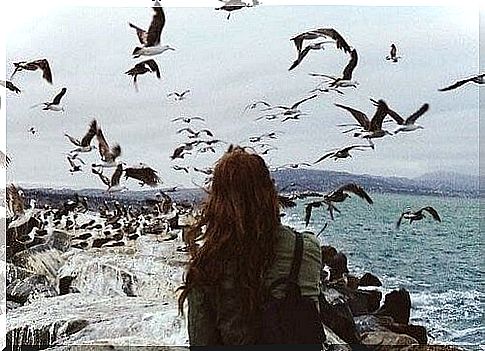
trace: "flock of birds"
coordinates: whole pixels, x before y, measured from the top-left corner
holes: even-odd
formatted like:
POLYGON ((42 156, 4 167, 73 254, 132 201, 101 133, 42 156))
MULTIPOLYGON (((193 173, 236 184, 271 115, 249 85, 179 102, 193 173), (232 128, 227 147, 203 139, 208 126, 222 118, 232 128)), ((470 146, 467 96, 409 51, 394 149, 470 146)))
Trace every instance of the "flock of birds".
MULTIPOLYGON (((318 28, 301 33, 291 38, 296 50, 296 58, 290 66, 289 71, 297 69, 309 54, 324 50, 333 45, 350 59, 340 74, 308 73, 320 80, 319 84, 305 97, 290 105, 274 104, 261 100, 249 103, 244 110, 246 114, 256 110, 262 113, 256 120, 273 120, 283 122, 296 121, 307 114, 302 106, 318 98, 321 93, 336 93, 344 96, 348 88, 358 89, 359 83, 352 78, 359 61, 358 51, 334 28, 318 28)), ((306 162, 286 164, 272 169, 309 167, 329 159, 337 160, 352 157, 351 152, 375 149, 373 140, 404 132, 411 132, 424 128, 416 123, 429 109, 429 104, 425 103, 414 112, 406 117, 390 108, 384 99, 369 99, 376 109, 371 117, 356 108, 336 103, 335 106, 351 115, 356 122, 337 125, 348 128, 342 134, 353 132, 353 137, 363 142, 327 151, 312 163, 306 162), (398 126, 393 132, 383 128, 385 124, 393 122, 398 126)), ((120 160, 122 150, 120 145, 108 143, 98 122, 94 118, 89 125, 86 134, 79 139, 66 133, 67 140, 76 147, 67 153, 70 173, 81 172, 86 162, 80 157, 98 148, 101 163, 92 162, 90 171, 98 177, 110 193, 124 190, 127 187, 121 184, 121 177, 136 179, 142 185, 156 186, 161 182, 156 170, 142 163, 131 166, 120 160), (103 173, 107 169, 115 169, 110 176, 103 173), (97 145, 91 144, 96 136, 97 145)), ((187 141, 177 146, 170 157, 172 161, 184 159, 187 155, 210 152, 216 154, 216 147, 227 142, 214 137, 215 133, 211 129, 195 126, 206 121, 201 116, 180 116, 170 121, 183 126, 176 132, 187 137, 187 141)), ((161 44, 161 35, 166 23, 165 12, 156 0, 152 9, 154 13, 148 31, 129 22, 129 26, 134 29, 141 45, 135 47, 132 53, 133 58, 156 56, 175 49, 169 45, 161 44)), ((330 219, 334 219, 334 212, 341 212, 334 205, 349 198, 349 193, 355 194, 371 205, 372 200, 362 187, 356 184, 347 184, 328 194, 309 192, 280 198, 282 205, 292 206, 293 198, 317 197, 317 199, 307 204, 305 212, 305 225, 309 224, 313 209, 326 205, 330 215, 330 219)), ((22 92, 13 82, 14 75, 22 71, 42 71, 42 77, 51 84, 53 83, 51 68, 47 59, 38 59, 30 61, 14 62, 14 70, 9 80, 0 83, 15 94, 22 92)), ((135 88, 138 92, 138 75, 153 74, 160 80, 161 74, 158 65, 153 57, 139 62, 124 73, 132 77, 135 88)), ((249 136, 249 147, 264 155, 278 149, 270 143, 281 135, 275 130, 255 136, 249 136)), ((406 210, 400 217, 397 226, 406 218, 412 222, 425 218, 424 212, 429 213, 436 220, 441 221, 437 211, 429 205, 415 212, 406 210)), ((62 100, 68 90, 64 86, 51 101, 41 103, 32 107, 42 106, 43 111, 63 112, 62 100)), ((233 12, 245 8, 258 6, 259 2, 255 0, 251 4, 238 0, 221 0, 225 5, 215 9, 228 12, 227 20, 233 12)), ((468 83, 485 84, 485 74, 479 74, 459 81, 438 90, 443 92, 456 89, 468 83)), ((210 179, 212 168, 201 168, 177 164, 173 164, 172 170, 188 173, 192 171, 202 173, 210 179)), ((184 100, 191 94, 191 89, 170 93, 166 97, 177 102, 184 100)), ((403 58, 398 55, 396 45, 392 43, 389 55, 384 58, 392 64, 397 64, 403 58)), ((28 132, 33 134, 37 133, 36 127, 31 127, 28 132)))

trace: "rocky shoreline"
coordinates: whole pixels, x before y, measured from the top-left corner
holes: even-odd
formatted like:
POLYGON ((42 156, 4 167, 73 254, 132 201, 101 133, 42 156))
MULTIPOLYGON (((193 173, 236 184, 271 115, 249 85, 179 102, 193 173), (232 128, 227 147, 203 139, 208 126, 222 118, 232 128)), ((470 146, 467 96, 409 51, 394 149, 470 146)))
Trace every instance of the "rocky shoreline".
MULTIPOLYGON (((9 349, 20 349, 26 345, 38 349, 61 350, 92 347, 97 349, 129 346, 166 347, 170 346, 186 348, 188 343, 185 321, 178 313, 176 299, 176 288, 181 285, 183 271, 189 255, 182 249, 181 230, 164 227, 159 232, 150 234, 144 231, 134 235, 117 230, 104 218, 103 229, 94 229, 101 222, 96 214, 76 214, 75 225, 70 225, 67 220, 57 223, 55 228, 31 228, 28 221, 22 226, 8 229, 6 266, 7 344, 9 349), (17 240, 29 236, 29 242, 17 240)), ((425 326, 409 324, 411 304, 409 292, 401 288, 382 296, 380 279, 369 273, 357 278, 348 272, 347 260, 344 254, 331 247, 322 246, 322 254, 326 269, 322 271, 322 294, 320 303, 321 315, 327 331, 327 348, 347 350, 355 349, 384 350, 397 347, 408 350, 458 349, 453 347, 429 345, 425 326)), ((39 210, 30 220, 43 217, 43 210, 39 210)), ((171 216, 167 215, 164 219, 169 222, 171 216)))

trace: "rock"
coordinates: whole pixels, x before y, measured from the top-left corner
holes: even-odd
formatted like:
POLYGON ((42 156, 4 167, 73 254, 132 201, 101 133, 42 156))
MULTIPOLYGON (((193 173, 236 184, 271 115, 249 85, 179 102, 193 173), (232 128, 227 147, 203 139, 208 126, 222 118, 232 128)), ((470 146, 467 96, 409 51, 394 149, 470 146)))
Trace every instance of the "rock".
POLYGON ((59 293, 59 295, 65 295, 72 292, 71 288, 71 284, 75 277, 71 276, 65 276, 60 278, 59 279, 58 287, 59 293))
POLYGON ((8 300, 6 302, 6 307, 7 311, 15 309, 22 306, 22 304, 20 303, 8 300))
POLYGON ((12 258, 13 263, 18 266, 35 272, 37 274, 44 275, 52 281, 55 281, 59 268, 64 264, 64 260, 61 255, 61 253, 58 249, 52 248, 46 244, 41 244, 18 253, 12 258))
POLYGON ((327 265, 332 261, 333 257, 337 254, 337 250, 334 247, 330 246, 323 245, 321 248, 322 258, 322 263, 323 265, 327 265))
POLYGON ((391 332, 375 331, 377 332, 369 332, 362 335, 362 344, 370 346, 374 350, 378 351, 379 350, 387 351, 396 347, 401 346, 417 344, 417 340, 407 335, 403 334, 399 334, 391 332))
POLYGON ((378 287, 382 286, 382 284, 378 277, 370 273, 365 273, 359 280, 358 286, 364 287, 369 286, 373 286, 378 287))
POLYGON ((400 288, 402 289, 392 291, 385 296, 384 303, 382 307, 376 312, 376 314, 385 316, 389 316, 393 318, 394 322, 402 324, 408 324, 409 322, 411 305, 411 301, 409 293, 404 288, 400 288))
POLYGON ((360 290, 356 290, 351 294, 351 298, 349 300, 349 306, 354 316, 358 316, 368 314, 374 312, 379 308, 382 295, 380 291, 375 290, 367 291, 360 290))
POLYGON ((28 270, 24 268, 18 267, 13 264, 7 262, 6 267, 6 286, 10 285, 12 283, 16 280, 22 280, 35 274, 37 274, 36 273, 30 270, 28 270))
POLYGON ((71 236, 66 232, 58 230, 53 230, 53 231, 48 240, 47 243, 51 248, 54 248, 62 252, 66 252, 70 247, 71 236))
POLYGON ((45 276, 36 274, 21 280, 19 279, 15 281, 6 288, 7 300, 8 300, 23 304, 29 301, 43 297, 49 297, 56 296, 57 292, 55 288, 51 285, 49 281, 45 276))
POLYGON ((417 340, 419 344, 426 345, 428 341, 427 335, 427 331, 425 327, 417 325, 393 323, 388 326, 389 330, 393 331, 393 332, 401 334, 405 334, 412 337, 417 340))

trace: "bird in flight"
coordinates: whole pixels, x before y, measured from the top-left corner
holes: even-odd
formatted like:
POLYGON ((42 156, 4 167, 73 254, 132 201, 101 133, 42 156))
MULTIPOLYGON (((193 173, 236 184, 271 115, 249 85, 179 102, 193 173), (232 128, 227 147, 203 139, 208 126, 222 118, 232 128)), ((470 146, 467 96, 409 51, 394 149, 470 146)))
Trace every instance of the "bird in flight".
POLYGON ((142 163, 138 164, 140 165, 132 166, 124 168, 125 175, 125 179, 131 178, 139 181, 141 186, 147 185, 153 187, 157 186, 161 181, 158 175, 157 176, 157 171, 150 167, 142 163))
POLYGON ((386 60, 389 60, 393 62, 393 63, 397 63, 400 58, 401 60, 401 56, 397 56, 397 49, 395 45, 396 44, 391 44, 391 48, 390 53, 387 57, 386 55, 386 60))
POLYGON ((37 59, 39 60, 29 61, 31 62, 23 61, 12 63, 15 67, 14 71, 9 79, 11 80, 17 72, 24 70, 33 71, 40 69, 43 73, 42 77, 48 82, 52 85, 52 74, 51 69, 49 63, 46 59, 37 59))
POLYGON ((98 175, 102 182, 108 187, 106 191, 109 193, 118 192, 125 190, 127 190, 127 187, 123 186, 120 185, 120 180, 123 170, 123 166, 120 162, 117 166, 111 177, 111 179, 104 175, 103 173, 103 169, 99 170, 95 169, 97 168, 92 168, 92 173, 98 175))
POLYGON ((485 83, 485 73, 484 73, 460 80, 444 88, 438 89, 440 91, 447 91, 455 89, 467 83, 474 83, 480 85, 484 85, 485 83))
POLYGON ((133 77, 133 82, 136 90, 138 91, 137 79, 138 75, 141 75, 147 73, 155 73, 158 79, 162 78, 161 77, 160 71, 158 66, 156 62, 152 59, 149 59, 136 64, 133 68, 124 73, 133 77))
POLYGON ((173 96, 175 101, 180 101, 186 99, 186 96, 189 92, 190 94, 190 89, 186 89, 185 91, 181 92, 177 92, 175 91, 168 94, 167 95, 168 99, 169 98, 173 96))
POLYGON ((52 102, 44 102, 33 106, 30 108, 34 108, 38 106, 45 106, 41 109, 43 110, 57 111, 56 112, 64 111, 64 107, 60 105, 61 100, 66 93, 67 92, 67 88, 63 87, 61 90, 54 98, 52 102))
MULTIPOLYGON (((311 76, 330 79, 331 83, 327 86, 330 88, 337 88, 335 89, 342 88, 351 87, 356 88, 359 84, 358 82, 352 79, 353 72, 357 65, 358 61, 358 55, 356 49, 353 49, 350 53, 351 58, 348 63, 344 69, 341 77, 337 77, 325 74, 314 73, 310 73, 311 76)), ((327 84, 328 82, 323 81, 327 84)))
POLYGON ((132 53, 134 58, 137 58, 141 56, 151 56, 163 53, 168 50, 176 50, 168 45, 161 45, 160 40, 161 34, 166 22, 165 14, 163 9, 157 1, 155 1, 155 6, 152 8, 154 13, 148 32, 129 22, 129 26, 135 29, 140 43, 144 46, 140 47, 136 47, 132 53))
POLYGON ((0 80, 0 85, 4 86, 5 87, 9 90, 17 94, 18 94, 22 91, 10 81, 4 81, 0 80))
POLYGON ((329 152, 324 155, 314 162, 314 164, 316 164, 328 158, 332 158, 335 160, 340 159, 344 159, 352 156, 350 153, 351 150, 363 151, 362 148, 369 148, 367 147, 374 148, 370 145, 353 145, 340 149, 336 151, 329 152))
POLYGON ((92 167, 99 167, 103 168, 118 167, 116 160, 121 154, 121 148, 119 144, 116 144, 112 147, 110 147, 105 138, 101 128, 98 126, 96 133, 96 137, 98 142, 98 147, 101 158, 102 163, 98 165, 93 163, 92 167))
POLYGON ((97 147, 95 145, 91 145, 91 142, 94 137, 97 133, 98 128, 97 127, 97 123, 95 119, 93 119, 90 123, 89 128, 87 132, 81 140, 75 138, 66 133, 64 135, 68 138, 70 142, 76 146, 77 146, 77 148, 72 150, 71 153, 82 152, 89 152, 97 147))
POLYGON ((419 210, 414 212, 410 210, 403 212, 400 217, 396 225, 396 228, 399 228, 403 219, 408 219, 411 225, 413 221, 418 221, 423 219, 426 218, 424 211, 428 212, 432 217, 435 221, 441 222, 441 219, 438 213, 433 207, 429 206, 422 208, 419 210))
MULTIPOLYGON (((416 120, 429 110, 429 104, 425 103, 415 112, 405 119, 401 117, 398 113, 388 108, 388 115, 398 123, 401 127, 394 131, 394 135, 400 132, 407 132, 414 131, 418 129, 422 129, 425 127, 415 124, 416 120)), ((376 101, 373 102, 377 103, 376 101)))
POLYGON ((190 123, 194 120, 206 121, 205 120, 205 119, 201 117, 198 116, 190 117, 181 116, 171 120, 171 122, 174 122, 181 121, 185 123, 190 123))

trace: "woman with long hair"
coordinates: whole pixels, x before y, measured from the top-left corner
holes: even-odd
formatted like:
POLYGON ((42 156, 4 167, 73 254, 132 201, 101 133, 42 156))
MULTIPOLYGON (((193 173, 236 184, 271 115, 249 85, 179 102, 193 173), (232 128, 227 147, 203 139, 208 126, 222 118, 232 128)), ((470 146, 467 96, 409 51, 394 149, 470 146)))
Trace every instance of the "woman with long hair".
MULTIPOLYGON (((293 258, 296 234, 292 229, 281 225, 279 211, 278 195, 269 171, 264 161, 260 156, 247 152, 242 147, 232 147, 221 157, 215 166, 211 185, 208 191, 208 197, 202 209, 202 215, 194 226, 190 228, 188 235, 193 238, 202 239, 203 244, 198 248, 191 249, 191 256, 185 276, 179 301, 179 308, 182 313, 184 301, 188 300, 188 331, 191 346, 244 345, 254 345, 260 343, 261 327, 261 311, 268 294, 268 289, 272 282, 289 274, 293 258)), ((303 253, 298 281, 302 295, 311 297, 318 306, 319 281, 321 262, 320 244, 313 233, 303 233, 303 253)), ((282 292, 275 288, 271 295, 281 296, 282 292)))

